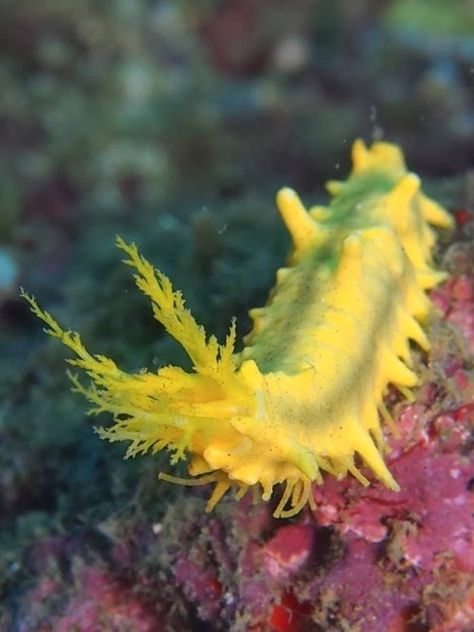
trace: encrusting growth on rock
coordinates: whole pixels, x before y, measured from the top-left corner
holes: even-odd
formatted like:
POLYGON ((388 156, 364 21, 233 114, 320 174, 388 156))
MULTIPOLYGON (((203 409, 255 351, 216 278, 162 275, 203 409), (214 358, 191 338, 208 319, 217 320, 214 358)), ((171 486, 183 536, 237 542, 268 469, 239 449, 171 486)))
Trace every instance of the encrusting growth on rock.
POLYGON ((223 345, 196 323, 179 291, 174 290, 169 279, 138 253, 136 246, 117 238, 117 246, 128 255, 125 263, 134 268, 136 284, 151 300, 154 316, 183 347, 193 363, 192 373, 171 365, 155 372, 125 373, 108 357, 90 354, 78 334, 63 329, 50 314, 39 307, 34 298, 22 292, 35 314, 46 323, 46 333, 58 338, 76 354, 69 363, 87 374, 93 385, 84 387, 75 375, 70 375, 75 389, 93 404, 92 413, 112 412, 114 424, 96 431, 108 441, 129 441, 126 456, 169 449, 172 463, 188 458, 189 480, 161 473, 161 479, 189 485, 216 484, 206 507, 209 512, 232 486, 240 497, 251 487, 260 486, 262 498, 268 502, 277 483, 286 484, 273 516, 292 517, 308 503, 313 506, 312 483, 321 483, 323 471, 340 479, 350 473, 364 485, 370 484, 355 462, 356 454, 389 489, 398 490, 398 485, 383 462, 384 440, 379 417, 392 422, 383 400, 388 383, 395 385, 407 398, 418 381, 411 367, 410 339, 429 351, 429 343, 422 327, 431 307, 425 291, 446 278, 444 273, 433 270, 430 257, 436 238, 430 225, 451 228, 451 218, 440 206, 421 192, 419 177, 407 172, 401 151, 393 144, 378 142, 368 149, 360 139, 353 145, 353 169, 347 181, 327 183, 332 203, 307 210, 296 193, 287 187, 277 194, 277 205, 294 244, 287 266, 277 272, 277 283, 266 306, 249 312, 254 323, 241 353, 234 354, 235 330, 234 322, 223 345))

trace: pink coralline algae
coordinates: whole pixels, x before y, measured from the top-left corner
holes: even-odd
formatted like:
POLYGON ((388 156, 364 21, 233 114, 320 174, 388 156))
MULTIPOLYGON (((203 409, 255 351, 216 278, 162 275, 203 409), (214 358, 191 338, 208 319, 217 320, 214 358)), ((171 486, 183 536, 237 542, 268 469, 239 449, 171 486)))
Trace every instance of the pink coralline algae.
POLYGON ((73 628, 85 629, 90 631, 104 629, 123 630, 132 629, 137 632, 153 632, 155 623, 150 607, 146 607, 133 593, 118 581, 110 577, 104 572, 96 568, 90 568, 85 570, 80 581, 84 592, 70 602, 64 614, 58 618, 54 628, 56 632, 70 632, 73 628))
POLYGON ((198 602, 202 618, 211 619, 217 615, 221 608, 220 604, 222 593, 222 587, 216 576, 215 570, 211 567, 203 568, 196 562, 186 556, 180 556, 176 562, 174 570, 176 583, 183 587, 184 593, 190 602, 198 602))
MULTIPOLYGON (((431 614, 433 621, 443 620, 443 608, 465 591, 465 600, 471 599, 466 586, 474 576, 474 497, 472 486, 474 472, 472 462, 462 454, 469 440, 466 421, 456 421, 456 411, 438 416, 431 422, 430 437, 420 436, 417 442, 405 451, 394 449, 390 464, 391 469, 402 488, 402 493, 396 494, 375 487, 364 490, 350 483, 338 487, 329 481, 316 491, 320 505, 314 515, 319 524, 332 525, 341 538, 345 551, 340 561, 330 568, 326 575, 308 587, 308 595, 317 600, 328 594, 337 596, 338 612, 353 625, 358 624, 361 630, 374 631, 379 629, 408 630, 408 619, 413 618, 421 623, 431 614), (430 587, 444 585, 444 601, 428 598, 430 587), (418 603, 419 612, 414 614, 409 606, 418 603)), ((401 427, 419 431, 421 414, 417 406, 409 406, 402 416, 401 427)), ((466 625, 474 623, 473 618, 466 625)))
POLYGON ((169 614, 169 606, 163 597, 156 598, 158 583, 149 578, 133 576, 131 572, 123 573, 114 572, 103 563, 88 564, 82 556, 70 557, 68 538, 57 537, 38 542, 29 563, 30 569, 42 573, 36 586, 26 593, 19 607, 19 624, 14 629, 18 632, 113 632, 157 632, 157 620, 168 626, 173 619, 169 614), (59 566, 68 564, 68 558, 72 563, 71 572, 62 573, 59 566))
POLYGON ((310 557, 314 535, 314 531, 310 525, 290 525, 280 528, 272 538, 267 543, 264 548, 264 559, 265 569, 269 577, 279 581, 289 579, 304 567, 310 557))
POLYGON ((394 449, 388 460, 402 491, 396 494, 377 487, 361 488, 348 481, 343 485, 327 480, 323 486, 314 491, 320 504, 315 513, 317 520, 322 524, 335 526, 339 532, 355 534, 371 542, 381 542, 398 523, 407 525, 403 548, 405 556, 414 566, 431 569, 437 566, 437 554, 434 543, 441 553, 449 550, 459 565, 467 564, 474 569, 474 535, 468 528, 474 507, 474 495, 469 489, 469 482, 474 473, 471 461, 459 457, 452 449, 461 449, 463 442, 468 440, 468 430, 465 424, 456 420, 457 411, 446 412, 434 419, 429 427, 430 436, 425 436, 415 419, 426 419, 416 404, 408 407, 402 414, 399 427, 403 429, 417 425, 418 439, 408 450, 394 449))
POLYGON ((440 311, 447 322, 456 326, 463 335, 471 353, 474 353, 474 279, 464 275, 453 278, 440 288, 435 290, 431 294, 431 298, 440 311))

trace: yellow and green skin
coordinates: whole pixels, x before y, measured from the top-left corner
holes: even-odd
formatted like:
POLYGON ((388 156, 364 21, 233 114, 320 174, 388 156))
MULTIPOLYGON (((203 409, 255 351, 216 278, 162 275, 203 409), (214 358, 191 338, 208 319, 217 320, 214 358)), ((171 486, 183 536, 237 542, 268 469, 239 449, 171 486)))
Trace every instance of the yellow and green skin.
POLYGON ((408 397, 418 380, 411 367, 410 339, 427 351, 430 346, 422 327, 430 311, 430 302, 425 292, 446 277, 431 267, 431 254, 436 238, 430 225, 451 228, 452 219, 438 204, 421 193, 419 178, 407 171, 402 154, 397 146, 379 142, 368 148, 359 140, 353 145, 353 169, 346 182, 328 182, 332 200, 329 206, 306 209, 295 192, 285 187, 277 194, 277 206, 294 243, 287 267, 278 270, 276 284, 265 307, 251 310, 253 325, 242 352, 234 355, 235 328, 234 323, 223 346, 203 331, 186 308, 181 293, 173 290, 170 280, 141 256, 135 247, 118 238, 117 244, 128 256, 126 263, 135 268, 137 285, 151 300, 155 317, 184 348, 193 362, 193 373, 171 366, 153 372, 126 374, 110 359, 88 353, 78 334, 63 330, 48 312, 41 310, 33 298, 24 294, 36 315, 47 324, 47 333, 60 339, 77 354, 70 363, 86 372, 94 384, 86 388, 72 375, 74 385, 94 406, 91 413, 112 412, 114 425, 97 429, 100 436, 111 441, 130 441, 126 456, 165 449, 172 451, 171 463, 185 457, 191 480, 160 474, 163 479, 186 484, 216 483, 206 509, 210 511, 231 486, 240 498, 249 488, 260 489, 263 500, 270 500, 275 484, 286 484, 273 515, 286 518, 299 512, 307 502, 313 507, 312 483, 321 483, 323 471, 340 478, 350 473, 364 485, 370 484, 355 462, 356 455, 390 490, 399 489, 383 460, 384 442, 379 416, 392 423, 382 399, 390 382, 408 397))

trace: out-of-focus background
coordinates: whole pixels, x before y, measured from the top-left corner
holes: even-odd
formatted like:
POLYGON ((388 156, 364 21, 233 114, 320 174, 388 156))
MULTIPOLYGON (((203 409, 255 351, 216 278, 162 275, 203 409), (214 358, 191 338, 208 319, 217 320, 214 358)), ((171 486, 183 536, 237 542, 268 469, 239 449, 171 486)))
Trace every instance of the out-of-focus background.
POLYGON ((135 233, 161 247, 156 256, 175 270, 187 255, 183 233, 192 234, 192 249, 210 265, 227 239, 238 242, 236 234, 223 236, 224 218, 231 207, 245 215, 264 216, 270 224, 267 240, 274 239, 272 197, 277 187, 288 183, 313 200, 321 195, 323 180, 347 172, 350 144, 357 136, 369 140, 384 138, 401 143, 412 169, 431 177, 449 177, 467 170, 474 154, 472 3, 468 0, 363 0, 357 3, 298 0, 229 0, 223 1, 93 0, 3 0, 0 6, 0 234, 2 253, 29 283, 48 285, 50 294, 63 294, 59 285, 78 242, 95 238, 90 257, 104 257, 115 230, 135 233))
POLYGON ((50 559, 38 542, 70 547, 58 557, 68 566, 73 548, 87 545, 97 558, 111 542, 122 512, 145 512, 145 524, 158 523, 176 490, 156 482, 156 458, 122 463, 122 447, 105 445, 94 435, 82 401, 70 394, 64 372, 64 350, 46 340, 17 293, 21 284, 68 326, 80 329, 91 349, 113 356, 128 370, 186 361, 153 321, 146 300, 138 294, 113 244, 116 233, 137 242, 142 252, 182 287, 197 318, 222 338, 232 316, 237 315, 240 335, 248 329, 247 309, 263 303, 289 245, 274 208, 274 194, 281 185, 293 185, 309 203, 325 203, 324 180, 347 174, 351 142, 356 138, 393 140, 403 147, 410 168, 421 174, 427 187, 453 211, 473 202, 474 110, 474 14, 471 0, 291 0, 0 0, 0 461, 0 628, 24 631, 74 628, 48 627, 51 615, 30 610, 21 599, 34 577, 43 572, 50 559))

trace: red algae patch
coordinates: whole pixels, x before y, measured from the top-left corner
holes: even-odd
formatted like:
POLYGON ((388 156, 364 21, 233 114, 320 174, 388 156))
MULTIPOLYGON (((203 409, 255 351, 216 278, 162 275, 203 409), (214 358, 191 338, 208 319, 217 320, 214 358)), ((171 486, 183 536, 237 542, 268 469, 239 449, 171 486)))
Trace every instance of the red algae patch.
POLYGON ((301 570, 308 561, 312 549, 314 534, 314 528, 309 525, 289 525, 281 528, 276 533, 264 547, 264 566, 270 578, 282 580, 290 577, 301 570))

